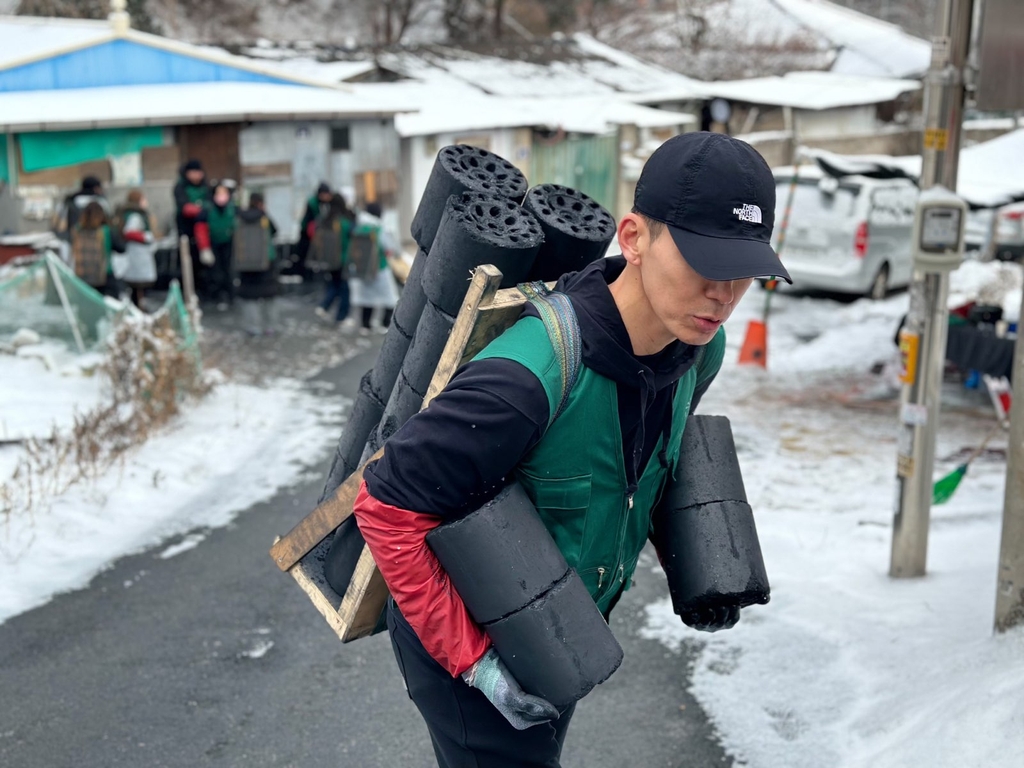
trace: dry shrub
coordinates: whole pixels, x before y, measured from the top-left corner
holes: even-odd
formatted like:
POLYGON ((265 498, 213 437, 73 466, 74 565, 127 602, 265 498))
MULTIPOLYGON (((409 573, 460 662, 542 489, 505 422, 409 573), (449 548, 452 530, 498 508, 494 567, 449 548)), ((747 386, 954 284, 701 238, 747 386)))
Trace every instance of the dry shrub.
POLYGON ((132 449, 144 443, 152 433, 174 417, 188 398, 200 398, 210 390, 211 384, 202 374, 196 345, 188 349, 174 329, 166 311, 149 316, 129 315, 113 331, 101 370, 110 384, 107 400, 86 414, 77 414, 69 431, 54 429, 49 438, 28 440, 25 444, 26 451, 9 481, 0 485, 0 515, 7 520, 15 513, 32 514, 79 482, 97 479, 132 449))

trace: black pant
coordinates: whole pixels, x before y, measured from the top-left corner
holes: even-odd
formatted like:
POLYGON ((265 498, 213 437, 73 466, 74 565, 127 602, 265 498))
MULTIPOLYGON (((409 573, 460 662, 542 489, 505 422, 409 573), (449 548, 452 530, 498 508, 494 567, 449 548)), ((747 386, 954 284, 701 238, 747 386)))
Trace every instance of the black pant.
POLYGON ((460 678, 454 678, 429 655, 393 601, 388 599, 387 623, 393 648, 409 694, 425 720, 440 768, 559 768, 561 751, 575 704, 566 708, 556 722, 539 724, 522 731, 513 728, 480 691, 469 686, 460 678))
POLYGON ((222 302, 233 303, 235 294, 234 285, 234 278, 232 272, 232 261, 233 251, 232 240, 225 243, 217 243, 212 245, 212 250, 216 261, 209 269, 209 280, 208 291, 211 299, 222 302))
MULTIPOLYGON (((362 327, 368 329, 371 327, 372 316, 374 307, 362 307, 361 311, 362 327)), ((385 328, 389 327, 394 311, 393 309, 384 309, 381 318, 381 326, 385 328)))

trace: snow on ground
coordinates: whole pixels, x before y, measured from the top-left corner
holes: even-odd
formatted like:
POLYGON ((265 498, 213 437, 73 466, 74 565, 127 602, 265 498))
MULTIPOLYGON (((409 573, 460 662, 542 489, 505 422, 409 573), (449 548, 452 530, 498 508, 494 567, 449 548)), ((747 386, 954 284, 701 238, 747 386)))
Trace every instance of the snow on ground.
MULTIPOLYGON (((82 587, 113 561, 194 529, 227 525, 237 514, 293 482, 315 461, 319 461, 338 431, 324 425, 339 424, 344 404, 339 397, 318 397, 293 380, 277 380, 260 387, 222 382, 201 402, 188 405, 181 416, 97 480, 75 486, 45 507, 0 520, 0 622, 48 601, 54 594, 82 587)), ((52 421, 66 427, 75 408, 86 410, 100 400, 99 382, 68 365, 48 369, 38 361, 3 356, 0 383, 0 422, 19 435, 48 434, 52 421), (42 403, 37 393, 46 393, 42 403)), ((21 447, 10 445, 0 448, 0 481, 8 480, 21 447)), ((204 534, 196 533, 163 551, 161 557, 171 557, 199 544, 204 534)))
MULTIPOLYGON (((694 669, 692 691, 709 714, 735 764, 759 768, 961 768, 1018 766, 1024 743, 1024 630, 992 635, 1005 462, 997 459, 978 459, 949 504, 932 509, 927 578, 897 581, 888 578, 895 485, 897 402, 871 398, 880 377, 868 373, 873 363, 894 360, 893 335, 908 302, 905 292, 878 304, 863 300, 850 304, 786 294, 773 297, 768 372, 735 365, 747 321, 760 314, 765 294, 755 288, 729 323, 729 347, 722 373, 702 401, 701 412, 730 416, 772 586, 772 603, 747 609, 734 630, 709 635, 685 629, 667 601, 648 606, 645 634, 676 650, 682 642, 702 649, 694 669)), ((993 423, 985 395, 946 385, 935 476, 951 471, 963 451, 977 445, 993 423)), ((969 263, 952 277, 954 295, 970 299, 1006 278, 1003 265, 969 263)))

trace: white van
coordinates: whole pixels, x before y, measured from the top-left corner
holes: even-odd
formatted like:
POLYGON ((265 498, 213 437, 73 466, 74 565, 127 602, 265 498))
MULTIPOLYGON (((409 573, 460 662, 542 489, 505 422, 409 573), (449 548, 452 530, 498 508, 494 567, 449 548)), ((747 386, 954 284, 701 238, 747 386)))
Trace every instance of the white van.
POLYGON ((817 289, 883 299, 891 289, 908 286, 912 276, 911 238, 918 188, 908 179, 875 179, 852 175, 837 179, 824 173, 815 164, 799 167, 795 179, 793 167, 775 169, 777 202, 773 243, 793 280, 793 289, 817 289), (792 196, 787 228, 783 235, 786 208, 792 196))

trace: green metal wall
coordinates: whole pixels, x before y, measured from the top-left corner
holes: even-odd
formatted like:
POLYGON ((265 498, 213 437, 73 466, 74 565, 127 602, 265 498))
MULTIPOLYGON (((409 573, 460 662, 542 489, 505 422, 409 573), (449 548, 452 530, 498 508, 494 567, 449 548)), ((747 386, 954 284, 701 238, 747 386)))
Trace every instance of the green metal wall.
POLYGON ((565 139, 552 145, 534 144, 532 151, 530 181, 532 185, 551 183, 572 187, 592 197, 610 211, 615 211, 619 156, 617 134, 606 136, 590 136, 565 139))

